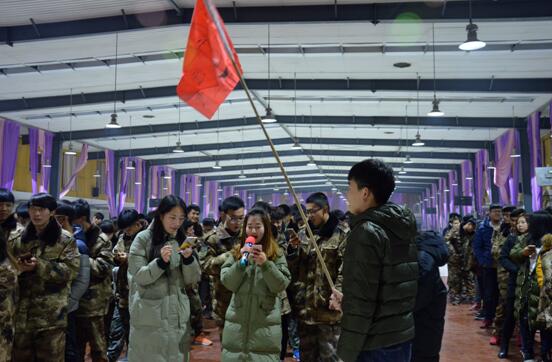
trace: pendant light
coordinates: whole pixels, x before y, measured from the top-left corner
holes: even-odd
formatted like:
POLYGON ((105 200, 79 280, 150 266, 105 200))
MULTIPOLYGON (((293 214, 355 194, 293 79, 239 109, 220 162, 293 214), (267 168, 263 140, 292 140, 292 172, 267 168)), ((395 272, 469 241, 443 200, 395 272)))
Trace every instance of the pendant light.
POLYGON ((70 156, 75 156, 76 154, 77 153, 73 150, 72 137, 72 118, 73 114, 72 109, 72 87, 70 90, 70 105, 69 124, 69 129, 70 127, 69 134, 69 143, 68 150, 65 151, 64 154, 70 156))
MULTIPOLYGON (((514 144, 514 147, 511 152, 510 157, 513 158, 520 158, 521 156, 521 155, 516 148, 514 144)), ((515 106, 512 106, 512 120, 513 124, 512 126, 512 130, 515 137, 515 106)))
POLYGON ((271 96, 270 90, 271 92, 271 70, 270 65, 271 67, 270 60, 271 47, 270 40, 270 24, 268 24, 268 46, 267 50, 268 66, 268 105, 266 109, 266 113, 265 117, 262 118, 262 123, 268 124, 277 122, 277 120, 272 112, 272 110, 270 106, 271 101, 270 94, 271 96))
POLYGON ((116 33, 115 52, 115 63, 114 74, 115 72, 114 81, 114 104, 113 113, 111 114, 111 118, 109 123, 107 123, 105 127, 108 128, 112 129, 121 128, 121 126, 117 121, 116 105, 117 99, 117 81, 118 59, 118 33, 116 33))
POLYGON ((165 166, 166 166, 168 171, 167 173, 163 173, 163 177, 165 180, 169 180, 171 179, 171 175, 169 170, 168 169, 169 160, 170 152, 170 131, 167 135, 167 155, 166 162, 165 166))
POLYGON ((180 140, 181 134, 181 102, 179 98, 178 109, 178 139, 176 143, 176 147, 171 151, 174 153, 184 153, 184 151, 181 144, 181 138, 180 140))
MULTIPOLYGON (((130 116, 129 119, 129 158, 131 158, 132 152, 132 116, 130 116)), ((126 168, 126 170, 135 170, 135 164, 134 160, 130 160, 127 165, 126 168)))
POLYGON ((436 96, 436 71, 435 48, 435 25, 433 22, 432 27, 433 47, 432 51, 433 57, 433 73, 434 93, 434 97, 432 103, 432 109, 428 114, 428 116, 433 117, 439 117, 444 116, 444 112, 442 112, 439 108, 439 101, 436 96))
POLYGON ((217 159, 215 163, 212 167, 212 168, 217 170, 222 169, 222 166, 220 165, 218 160, 217 159))
POLYGON ((312 106, 310 106, 310 145, 311 143, 310 149, 311 147, 310 151, 309 160, 307 164, 308 167, 316 167, 316 162, 315 164, 313 157, 312 159, 313 147, 312 126, 312 106))
POLYGON ((418 132, 415 137, 415 139, 413 143, 412 142, 412 146, 416 147, 420 147, 425 145, 425 143, 421 140, 421 136, 419 132, 418 132))
MULTIPOLYGON (((490 160, 488 165, 487 168, 489 170, 496 170, 496 166, 495 165, 494 160, 490 160)), ((490 159, 491 152, 492 142, 489 142, 488 144, 488 153, 490 159)), ((491 131, 489 127, 489 141, 491 140, 491 131)))
POLYGON ((242 169, 239 176, 237 177, 241 179, 245 179, 246 177, 246 176, 243 169, 242 169))
MULTIPOLYGON (((243 159, 244 149, 243 145, 244 141, 244 127, 242 127, 241 149, 240 155, 241 161, 241 171, 239 176, 237 177, 240 179, 245 179, 246 177, 245 173, 244 172, 244 157, 243 159)), ((245 116, 244 118, 244 124, 246 123, 245 116)))
POLYGON ((469 0, 469 23, 466 27, 467 35, 467 40, 463 43, 459 45, 459 49, 465 51, 472 51, 481 49, 485 47, 486 43, 478 39, 477 34, 478 26, 472 22, 472 4, 471 0, 469 0))
POLYGON ((410 157, 411 156, 407 155, 406 158, 403 163, 406 164, 412 164, 413 162, 410 157))
POLYGON ((96 169, 95 173, 93 175, 94 178, 100 178, 101 176, 101 175, 98 169, 96 169))
MULTIPOLYGON (((425 143, 421 140, 420 129, 420 106, 419 108, 420 103, 419 90, 419 85, 417 88, 417 96, 416 94, 417 100, 417 127, 418 127, 414 142, 413 141, 412 146, 417 147, 421 147, 425 145, 425 143)), ((417 76, 417 83, 420 84, 420 77, 418 73, 417 76)))
MULTIPOLYGON (((42 165, 42 168, 51 168, 52 166, 49 159, 45 158, 45 159, 42 165)), ((48 133, 50 130, 50 122, 48 119, 48 124, 47 129, 48 133)), ((45 154, 47 152, 44 152, 44 156, 45 154)))
POLYGON ((297 135, 297 87, 296 72, 294 72, 294 128, 295 126, 294 135, 294 142, 291 148, 295 150, 301 150, 302 148, 298 142, 297 135))
POLYGON ((217 120, 217 132, 216 130, 217 136, 217 158, 214 165, 213 164, 212 168, 218 170, 222 169, 222 167, 220 164, 218 159, 220 151, 219 146, 219 126, 220 128, 219 120, 217 120))
POLYGON ((401 168, 398 173, 399 175, 403 175, 408 173, 407 172, 404 168, 405 167, 401 167, 401 168))

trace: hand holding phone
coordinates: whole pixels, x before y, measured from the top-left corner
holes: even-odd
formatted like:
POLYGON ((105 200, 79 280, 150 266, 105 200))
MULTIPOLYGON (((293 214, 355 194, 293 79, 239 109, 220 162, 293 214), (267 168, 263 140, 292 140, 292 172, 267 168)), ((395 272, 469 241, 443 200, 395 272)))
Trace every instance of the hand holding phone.
POLYGON ((180 250, 183 250, 192 247, 192 248, 196 245, 198 237, 187 237, 184 241, 180 246, 180 250))

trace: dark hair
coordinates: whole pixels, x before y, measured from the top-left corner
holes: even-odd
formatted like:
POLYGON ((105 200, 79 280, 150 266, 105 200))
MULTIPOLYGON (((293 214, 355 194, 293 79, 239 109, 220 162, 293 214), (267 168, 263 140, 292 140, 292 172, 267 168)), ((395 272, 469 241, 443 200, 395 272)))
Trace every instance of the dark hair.
POLYGON ((244 203, 242 199, 236 196, 230 196, 223 201, 222 205, 222 209, 221 211, 225 212, 225 213, 230 210, 234 211, 245 207, 244 203))
MULTIPOLYGON (((296 204, 295 204, 291 206, 291 212, 293 220, 297 223, 301 218, 301 216, 298 208, 296 204)), ((306 213, 306 207, 302 204, 301 203, 301 207, 304 213, 306 213)))
POLYGON ((223 208, 221 203, 218 207, 218 211, 221 212, 223 212, 223 208))
MULTIPOLYGON (((194 226, 194 223, 189 219, 185 219, 181 227, 184 233, 185 233, 187 229, 194 226)), ((194 228, 194 232, 195 234, 195 230, 194 228)))
POLYGON ((510 217, 520 217, 522 215, 526 214, 526 210, 523 208, 517 208, 511 212, 510 217))
MULTIPOLYGON (((186 204, 180 197, 173 195, 167 195, 160 201, 159 205, 155 211, 152 229, 152 240, 149 255, 149 260, 152 260, 160 256, 160 251, 167 239, 167 234, 163 226, 161 219, 163 215, 169 212, 176 207, 180 207, 185 214, 186 204)), ((177 231, 176 240, 181 241, 185 239, 185 235, 182 228, 177 231)))
POLYGON ((212 218, 207 217, 209 218, 205 218, 202 220, 202 224, 205 226, 209 226, 214 227, 216 223, 216 221, 212 218))
POLYGON ((15 198, 13 194, 10 190, 4 188, 0 188, 0 202, 4 202, 15 203, 15 198))
POLYGON ((330 215, 336 217, 337 220, 341 221, 345 221, 346 219, 345 213, 341 210, 337 209, 330 211, 330 215))
POLYGON ((139 221, 139 215, 137 211, 133 209, 126 209, 128 210, 123 210, 119 215, 117 220, 117 224, 118 228, 122 230, 131 226, 137 222, 139 221))
POLYGON ((267 215, 270 219, 272 208, 268 202, 262 201, 258 201, 253 204, 252 209, 262 209, 267 215))
POLYGON ((96 212, 94 215, 94 217, 100 220, 104 220, 105 217, 104 217, 103 213, 99 212, 96 212))
POLYGON ((516 207, 512 205, 507 205, 502 208, 502 212, 510 213, 516 209, 516 207))
POLYGON ((284 212, 280 207, 275 207, 277 208, 272 208, 270 213, 270 217, 272 221, 277 221, 281 220, 286 216, 284 212))
POLYGON ((27 201, 23 202, 21 202, 16 208, 16 213, 18 217, 27 219, 30 218, 28 207, 29 202, 27 201))
POLYGON ((201 210, 199 206, 195 204, 190 204, 186 209, 185 211, 186 215, 191 211, 198 211, 196 212, 201 213, 201 210))
POLYGON ((548 206, 543 210, 545 211, 551 214, 552 214, 552 206, 548 206))
POLYGON ((73 205, 70 201, 66 200, 60 200, 56 209, 55 212, 56 215, 62 215, 68 217, 69 221, 69 223, 72 223, 75 217, 75 210, 73 205))
POLYGON ((552 215, 545 211, 538 211, 528 216, 528 221, 529 225, 528 232, 531 237, 531 243, 536 245, 540 245, 540 240, 544 235, 552 232, 552 215))
POLYGON ((114 223, 110 220, 103 220, 100 224, 99 226, 102 232, 106 234, 111 234, 115 232, 115 227, 114 223))
POLYGON ((291 213, 291 208, 286 204, 281 204, 277 207, 280 209, 281 209, 284 214, 284 216, 289 216, 291 213))
POLYGON ((4 261, 8 256, 7 240, 6 235, 4 231, 0 225, 0 263, 3 263, 4 261))
POLYGON ((498 209, 502 210, 502 206, 499 204, 491 204, 489 207, 489 211, 496 210, 494 209, 498 209))
POLYGON ((459 219, 459 220, 461 219, 461 215, 455 212, 453 212, 449 214, 449 222, 453 221, 455 219, 459 219))
POLYGON ((29 201, 29 207, 35 206, 38 207, 45 208, 51 211, 52 211, 56 210, 57 206, 57 202, 55 198, 49 194, 47 193, 38 193, 34 195, 33 195, 29 201))
POLYGON ((84 217, 86 222, 90 223, 90 213, 91 215, 90 207, 87 201, 83 200, 84 199, 79 199, 74 202, 75 212, 75 219, 77 219, 81 217, 84 217))
POLYGON ((353 180, 358 184, 358 189, 367 188, 371 191, 374 196, 375 202, 379 205, 386 203, 393 192, 395 188, 395 180, 392 168, 379 159, 368 159, 355 164, 348 173, 348 182, 353 180))
POLYGON ((327 196, 324 193, 320 192, 310 194, 306 200, 306 203, 312 203, 316 205, 321 208, 327 208, 328 213, 330 210, 329 204, 327 196))
POLYGON ((243 227, 243 231, 240 238, 240 243, 235 245, 232 251, 233 256, 237 261, 241 256, 240 250, 243 246, 247 237, 246 232, 246 228, 249 218, 253 216, 260 216, 264 227, 264 234, 262 240, 257 240, 257 244, 262 245, 262 249, 266 254, 268 260, 274 260, 282 254, 273 234, 273 231, 269 216, 263 208, 252 208, 247 214, 244 219, 243 227))

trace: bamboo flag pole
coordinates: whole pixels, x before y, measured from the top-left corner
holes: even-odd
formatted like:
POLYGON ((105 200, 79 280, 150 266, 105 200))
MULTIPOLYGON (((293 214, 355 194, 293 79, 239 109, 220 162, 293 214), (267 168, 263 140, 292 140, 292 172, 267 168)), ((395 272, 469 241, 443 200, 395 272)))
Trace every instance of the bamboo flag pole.
POLYGON ((231 60, 234 68, 240 78, 240 81, 255 114, 257 121, 260 126, 282 173, 282 174, 298 208, 301 218, 305 224, 308 238, 310 243, 314 249, 325 276, 332 290, 335 289, 334 283, 323 259, 320 249, 317 244, 307 218, 302 208, 298 197, 293 187, 280 157, 262 121, 262 119, 256 107, 248 87, 241 71, 237 65, 227 39, 218 18, 218 12, 210 0, 205 0, 208 11, 211 18, 216 26, 219 36, 222 40, 227 54, 231 60))

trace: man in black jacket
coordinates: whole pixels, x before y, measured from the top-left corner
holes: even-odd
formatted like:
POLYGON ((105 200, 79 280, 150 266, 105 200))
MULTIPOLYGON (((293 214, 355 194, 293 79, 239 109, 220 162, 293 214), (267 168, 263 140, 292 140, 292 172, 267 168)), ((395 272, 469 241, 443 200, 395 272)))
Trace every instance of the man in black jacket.
POLYGON ((447 289, 440 276, 439 267, 447 264, 448 254, 447 247, 442 237, 432 230, 418 234, 416 241, 418 252, 418 261, 419 271, 418 288, 414 316, 416 335, 413 342, 412 355, 412 362, 438 362, 444 328, 447 299, 447 289))
POLYGON ((416 231, 416 221, 411 211, 388 201, 395 187, 393 169, 380 160, 370 159, 358 163, 351 168, 348 175, 349 185, 347 196, 349 208, 353 215, 343 262, 343 295, 334 289, 331 307, 343 309, 342 332, 338 344, 338 355, 346 362, 363 362, 376 361, 409 362, 411 358, 411 348, 414 335, 414 321, 413 314, 416 296, 418 272, 417 253, 415 241, 416 231))

